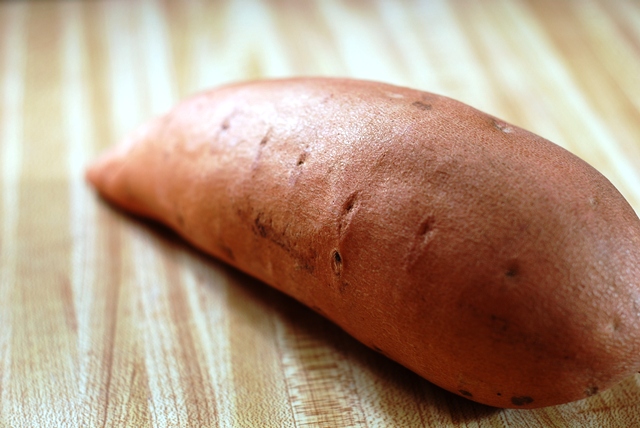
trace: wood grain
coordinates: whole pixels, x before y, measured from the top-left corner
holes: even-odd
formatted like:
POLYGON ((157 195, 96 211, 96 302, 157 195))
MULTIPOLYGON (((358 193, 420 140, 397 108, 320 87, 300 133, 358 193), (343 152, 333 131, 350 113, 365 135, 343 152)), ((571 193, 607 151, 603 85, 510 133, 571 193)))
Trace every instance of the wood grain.
POLYGON ((535 132, 571 150, 604 173, 640 213, 640 2, 630 0, 356 1, 258 1, 150 1, 82 1, 0 1, 0 427, 66 426, 393 427, 405 426, 520 427, 640 427, 640 375, 629 379, 614 389, 576 403, 530 411, 491 409, 445 392, 358 343, 318 315, 260 283, 197 252, 162 227, 132 218, 97 199, 82 179, 84 167, 96 155, 142 121, 165 110, 181 98, 202 89, 236 80, 297 75, 346 76, 384 81, 448 95, 535 132))

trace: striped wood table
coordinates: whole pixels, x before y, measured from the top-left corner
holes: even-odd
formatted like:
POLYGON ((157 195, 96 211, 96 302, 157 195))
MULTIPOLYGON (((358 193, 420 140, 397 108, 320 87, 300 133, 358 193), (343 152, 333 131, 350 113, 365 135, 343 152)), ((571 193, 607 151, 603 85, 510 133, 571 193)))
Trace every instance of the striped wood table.
POLYGON ((295 75, 331 75, 374 79, 449 95, 551 139, 587 160, 609 177, 636 209, 640 210, 640 2, 632 0, 340 1, 197 1, 6 1, 0 2, 0 427, 70 426, 313 426, 346 427, 357 426, 570 427, 640 426, 640 375, 629 379, 612 390, 572 404, 530 411, 490 409, 445 392, 352 340, 332 324, 283 295, 195 251, 166 230, 130 217, 98 200, 81 178, 86 163, 140 122, 164 110, 189 93, 229 81, 295 75))

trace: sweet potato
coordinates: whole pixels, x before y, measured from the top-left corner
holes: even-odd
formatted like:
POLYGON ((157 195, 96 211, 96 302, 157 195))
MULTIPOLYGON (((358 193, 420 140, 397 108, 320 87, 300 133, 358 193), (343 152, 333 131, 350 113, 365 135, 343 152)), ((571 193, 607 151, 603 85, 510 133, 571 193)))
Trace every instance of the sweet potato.
POLYGON ((582 160, 549 141, 454 100, 429 93, 379 83, 342 79, 298 79, 233 84, 194 96, 133 133, 122 145, 102 156, 88 169, 87 177, 103 196, 130 211, 167 223, 195 246, 288 294, 332 320, 358 340, 440 386, 475 401, 498 407, 534 408, 577 400, 604 390, 640 369, 640 222, 634 210, 608 180, 582 160))

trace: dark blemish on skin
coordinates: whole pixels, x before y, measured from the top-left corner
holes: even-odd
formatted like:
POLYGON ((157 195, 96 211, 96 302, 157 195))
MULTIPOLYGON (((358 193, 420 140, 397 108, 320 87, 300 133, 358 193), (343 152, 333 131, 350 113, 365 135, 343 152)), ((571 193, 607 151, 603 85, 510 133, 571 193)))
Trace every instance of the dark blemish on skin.
POLYGON ((297 269, 303 270, 311 274, 313 274, 315 270, 315 269, 314 265, 313 265, 300 257, 299 263, 295 265, 297 269))
POLYGON ((177 218, 177 222, 180 227, 183 227, 185 225, 185 221, 183 215, 180 213, 178 213, 177 218))
POLYGON ((518 264, 517 260, 513 260, 509 262, 507 269, 505 273, 506 276, 512 278, 518 275, 520 270, 519 264, 518 264))
POLYGON ((264 148, 270 140, 271 134, 272 129, 270 127, 269 130, 268 130, 260 141, 258 147, 256 155, 252 164, 251 167, 252 172, 256 172, 254 171, 259 167, 262 154, 264 148))
POLYGON ((254 221, 255 230, 257 231, 258 235, 264 238, 267 236, 267 230, 265 225, 262 220, 262 213, 258 213, 254 221))
POLYGON ((315 270, 315 262, 317 255, 313 250, 302 250, 296 243, 296 233, 291 231, 291 224, 287 223, 278 223, 273 220, 267 212, 259 211, 255 214, 246 214, 241 210, 237 210, 237 213, 240 218, 250 223, 252 232, 255 236, 266 239, 287 253, 295 262, 296 269, 301 269, 313 274, 315 270))
POLYGON ((296 238, 297 234, 291 231, 290 224, 280 224, 274 221, 269 214, 259 210, 256 214, 246 214, 241 210, 237 210, 238 216, 248 222, 250 222, 252 232, 256 236, 267 240, 281 249, 290 257, 294 260, 296 269, 303 270, 310 274, 314 274, 316 265, 315 262, 317 255, 313 250, 301 250, 296 243, 296 238))
POLYGON ((231 248, 223 244, 219 244, 221 245, 219 246, 221 250, 227 258, 231 260, 235 260, 235 257, 231 248))
POLYGON ((585 395, 586 397, 590 397, 597 394, 599 390, 599 389, 597 386, 593 385, 591 386, 589 386, 585 391, 585 395))
POLYGON ((332 266, 333 270, 336 275, 340 275, 342 270, 342 266, 343 262, 340 253, 336 250, 335 249, 332 253, 332 266))
POLYGON ((491 315, 490 317, 492 325, 492 330, 498 333, 503 333, 507 331, 508 329, 509 324, 507 320, 501 317, 499 317, 495 315, 491 315))
POLYGON ((442 184, 446 182, 450 179, 451 174, 448 172, 442 169, 438 169, 436 170, 435 170, 433 175, 431 176, 429 180, 432 184, 437 185, 442 184))
POLYGON ((466 390, 461 389, 457 391, 463 396, 468 397, 473 397, 473 394, 466 390))
POLYGON ((284 230, 278 230, 274 228, 273 221, 270 217, 266 216, 262 212, 258 212, 253 223, 253 233, 263 238, 267 239, 295 257, 299 259, 299 254, 293 254, 296 253, 287 236, 287 225, 285 225, 284 230))
POLYGON ((599 200, 595 197, 591 197, 590 199, 589 197, 589 204, 590 204, 592 208, 596 208, 599 204, 599 200))
POLYGON ((300 166, 304 164, 306 160, 307 156, 307 152, 303 152, 299 157, 297 162, 297 166, 300 166))
POLYGON ((527 396, 514 396, 510 399, 512 403, 517 406, 521 406, 529 404, 533 402, 534 401, 531 397, 527 396))
POLYGON ((498 392, 497 395, 498 396, 502 396, 502 393, 498 392))
POLYGON ((226 117, 223 121, 220 126, 221 131, 227 131, 230 127, 232 118, 238 114, 239 113, 236 109, 226 116, 226 117))
POLYGON ((412 106, 416 107, 421 110, 425 111, 430 110, 432 109, 432 105, 430 104, 425 103, 421 101, 416 101, 412 103, 412 106))
POLYGON ((272 128, 270 127, 265 134, 261 140, 259 144, 261 150, 269 141, 271 136, 272 130, 272 128))

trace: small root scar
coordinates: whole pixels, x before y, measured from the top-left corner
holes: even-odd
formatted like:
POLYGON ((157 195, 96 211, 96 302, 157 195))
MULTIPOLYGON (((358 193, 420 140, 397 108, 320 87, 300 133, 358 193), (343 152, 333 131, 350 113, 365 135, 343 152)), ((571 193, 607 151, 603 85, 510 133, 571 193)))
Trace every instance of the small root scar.
POLYGON ((510 398, 512 403, 513 404, 517 406, 523 406, 531 403, 534 401, 532 397, 526 396, 514 396, 510 398))
POLYGON ((432 231, 434 224, 435 220, 433 216, 428 216, 420 225, 420 227, 418 231, 418 235, 423 237, 432 231))
POLYGON ((302 166, 306 161, 308 155, 307 152, 302 152, 298 158, 296 166, 302 166))
POLYGON ((410 248, 405 258, 404 268, 408 270, 412 269, 416 264, 419 259, 425 252, 429 246, 435 234, 436 230, 435 231, 436 220, 433 215, 427 215, 418 226, 416 233, 410 248))
POLYGON ((520 272, 520 267, 518 261, 514 259, 515 260, 511 260, 508 264, 505 272, 505 276, 512 278, 516 277, 520 272))
POLYGON ((585 395, 586 397, 590 397, 597 394, 599 390, 598 386, 592 385, 588 387, 587 387, 585 391, 585 395))
POLYGON ((622 323, 620 318, 619 317, 615 317, 611 322, 609 327, 612 332, 619 332, 620 328, 621 330, 622 323))
POLYGON ((412 107, 413 106, 423 111, 427 111, 432 109, 432 105, 421 101, 416 101, 412 103, 412 107))
POLYGON ((269 127, 262 139, 261 139, 259 144, 260 150, 265 146, 266 146, 269 141, 271 138, 271 136, 273 129, 272 127, 269 127))
POLYGON ((342 267, 343 263, 342 258, 338 250, 334 250, 331 255, 331 259, 332 269, 335 275, 339 276, 340 275, 342 271, 342 267))
POLYGON ((357 197, 357 193, 352 193, 349 197, 345 202, 343 206, 345 214, 351 212, 355 206, 356 201, 357 197))
POLYGON ((338 235, 341 236, 347 228, 355 215, 358 193, 354 192, 348 197, 342 205, 342 211, 338 220, 338 235))
POLYGON ((239 113, 236 109, 229 114, 225 117, 220 126, 221 131, 227 131, 231 126, 231 122, 234 117, 239 113))

